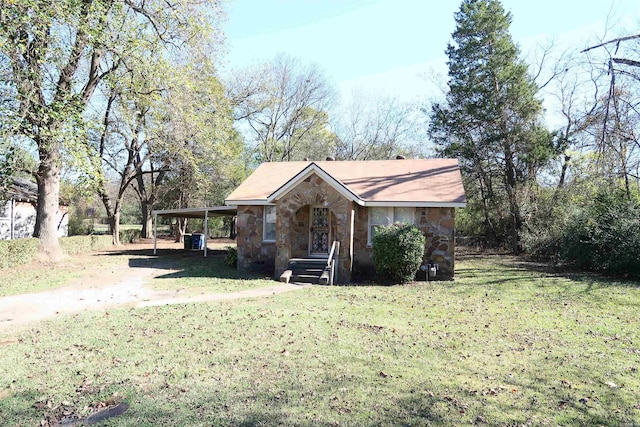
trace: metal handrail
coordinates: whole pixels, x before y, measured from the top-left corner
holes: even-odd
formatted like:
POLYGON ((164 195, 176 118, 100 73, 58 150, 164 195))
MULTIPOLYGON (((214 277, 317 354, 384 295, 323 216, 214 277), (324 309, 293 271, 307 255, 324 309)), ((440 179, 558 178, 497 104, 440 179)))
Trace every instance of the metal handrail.
POLYGON ((338 264, 340 243, 339 241, 333 241, 332 245, 327 261, 327 268, 329 269, 330 277, 329 284, 332 286, 337 279, 338 264))

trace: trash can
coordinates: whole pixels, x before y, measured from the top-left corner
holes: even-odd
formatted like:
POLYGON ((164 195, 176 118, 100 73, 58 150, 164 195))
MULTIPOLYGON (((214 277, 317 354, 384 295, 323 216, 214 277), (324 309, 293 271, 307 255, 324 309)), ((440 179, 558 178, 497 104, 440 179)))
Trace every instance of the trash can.
POLYGON ((185 234, 183 235, 184 243, 184 250, 188 250, 192 249, 192 235, 190 234, 185 234))
POLYGON ((204 235, 199 233, 196 233, 192 234, 192 249, 198 250, 202 250, 204 247, 204 235))

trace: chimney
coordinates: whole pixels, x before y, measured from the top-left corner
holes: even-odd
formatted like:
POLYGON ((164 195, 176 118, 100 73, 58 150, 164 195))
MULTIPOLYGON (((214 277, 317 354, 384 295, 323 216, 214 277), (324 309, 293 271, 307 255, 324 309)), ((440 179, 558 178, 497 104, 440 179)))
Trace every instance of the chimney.
POLYGON ((397 155, 396 158, 396 160, 404 160, 405 158, 405 156, 401 155, 397 155))

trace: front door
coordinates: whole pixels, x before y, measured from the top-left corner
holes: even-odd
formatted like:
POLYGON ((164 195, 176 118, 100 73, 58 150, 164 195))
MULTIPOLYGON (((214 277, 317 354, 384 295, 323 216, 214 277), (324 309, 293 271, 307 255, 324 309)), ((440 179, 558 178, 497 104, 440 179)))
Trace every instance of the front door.
POLYGON ((311 206, 311 211, 310 215, 311 219, 310 224, 310 255, 315 256, 327 256, 330 249, 330 217, 328 208, 316 206, 311 206))

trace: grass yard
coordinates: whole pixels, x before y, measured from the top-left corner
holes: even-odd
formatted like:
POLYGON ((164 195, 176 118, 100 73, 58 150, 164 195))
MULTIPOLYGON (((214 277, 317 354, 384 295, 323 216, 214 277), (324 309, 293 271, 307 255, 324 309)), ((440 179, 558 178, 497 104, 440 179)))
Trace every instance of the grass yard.
MULTIPOLYGON (((589 275, 562 275, 511 257, 481 256, 459 260, 455 282, 435 282, 391 287, 363 286, 307 288, 267 298, 135 309, 126 308, 61 317, 0 336, 0 426, 37 425, 65 417, 86 416, 99 407, 124 400, 131 406, 127 412, 104 423, 109 426, 229 426, 278 425, 320 426, 455 425, 640 425, 640 326, 638 322, 640 287, 636 282, 612 281, 589 275)), ((186 286, 195 279, 187 274, 170 278, 172 286, 186 286)), ((225 278, 225 290, 243 286, 243 280, 225 278)), ((207 280, 200 276, 196 287, 206 287, 207 280)))

